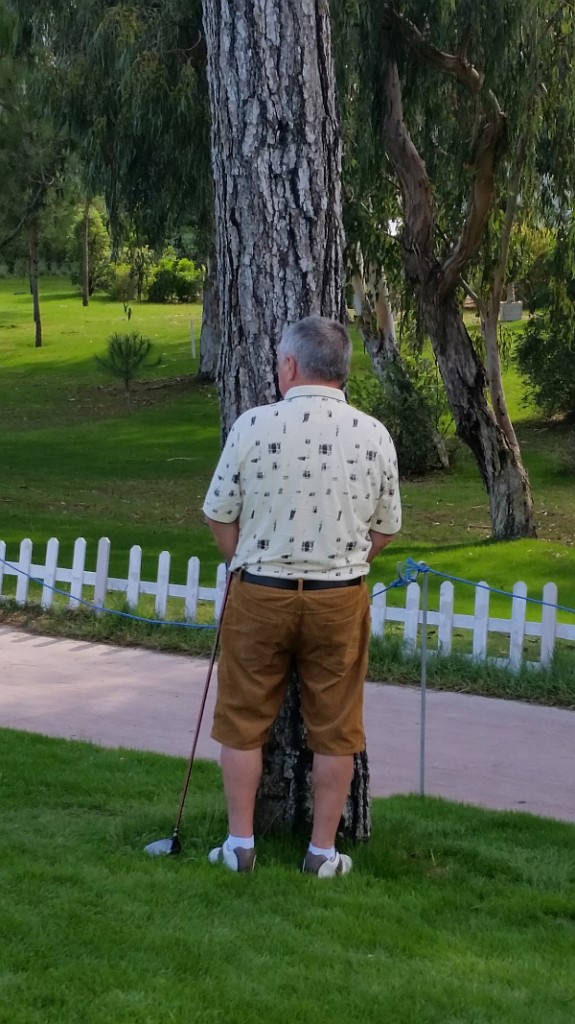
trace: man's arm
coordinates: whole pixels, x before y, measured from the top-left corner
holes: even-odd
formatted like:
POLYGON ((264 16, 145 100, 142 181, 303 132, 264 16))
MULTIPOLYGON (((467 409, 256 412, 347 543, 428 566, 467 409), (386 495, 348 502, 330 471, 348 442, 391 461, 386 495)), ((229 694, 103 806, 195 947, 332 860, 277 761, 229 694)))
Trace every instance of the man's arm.
POLYGON ((206 516, 206 522, 211 530, 217 545, 225 560, 229 563, 234 555, 237 546, 239 535, 239 519, 229 523, 225 523, 214 520, 206 516))
POLYGON ((370 563, 394 538, 396 534, 389 535, 370 530, 369 535, 372 545, 367 557, 370 563))

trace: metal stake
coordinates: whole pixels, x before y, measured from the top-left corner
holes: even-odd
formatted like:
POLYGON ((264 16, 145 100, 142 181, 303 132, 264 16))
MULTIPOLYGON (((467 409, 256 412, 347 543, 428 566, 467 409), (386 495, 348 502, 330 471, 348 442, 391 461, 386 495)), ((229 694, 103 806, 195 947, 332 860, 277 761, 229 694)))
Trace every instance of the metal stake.
POLYGON ((425 741, 426 719, 426 694, 427 672, 427 643, 428 621, 428 574, 425 570, 423 574, 422 595, 421 653, 421 670, 420 693, 421 698, 420 715, 420 771, 419 794, 422 798, 425 794, 425 741))

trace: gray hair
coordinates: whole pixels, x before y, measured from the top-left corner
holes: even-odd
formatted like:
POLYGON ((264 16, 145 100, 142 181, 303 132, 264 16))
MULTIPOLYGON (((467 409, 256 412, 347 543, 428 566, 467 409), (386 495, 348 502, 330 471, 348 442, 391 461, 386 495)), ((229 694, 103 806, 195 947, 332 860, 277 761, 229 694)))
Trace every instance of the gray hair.
POLYGON ((345 328, 339 322, 317 315, 311 315, 285 328, 278 349, 283 357, 289 355, 296 360, 301 374, 311 380, 336 381, 345 382, 349 373, 352 350, 350 338, 345 328))

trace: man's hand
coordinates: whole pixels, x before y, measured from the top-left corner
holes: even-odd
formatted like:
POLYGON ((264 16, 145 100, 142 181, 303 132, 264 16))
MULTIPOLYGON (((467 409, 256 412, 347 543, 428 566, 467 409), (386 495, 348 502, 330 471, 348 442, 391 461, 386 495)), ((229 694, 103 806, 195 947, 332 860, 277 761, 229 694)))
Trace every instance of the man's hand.
POLYGON ((367 557, 370 563, 380 552, 385 547, 393 540, 396 534, 388 535, 371 530, 369 533, 370 540, 372 545, 367 557))
POLYGON ((229 523, 225 523, 214 520, 206 516, 206 522, 211 530, 217 545, 226 562, 229 563, 235 553, 239 536, 239 519, 229 523))

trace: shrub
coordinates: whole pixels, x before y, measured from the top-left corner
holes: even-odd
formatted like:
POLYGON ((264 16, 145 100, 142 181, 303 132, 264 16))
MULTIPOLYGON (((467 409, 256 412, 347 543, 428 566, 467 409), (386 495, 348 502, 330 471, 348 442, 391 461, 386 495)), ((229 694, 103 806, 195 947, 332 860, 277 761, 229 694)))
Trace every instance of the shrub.
POLYGON ((395 443, 400 471, 403 476, 424 474, 440 467, 436 438, 447 414, 447 402, 443 386, 434 363, 426 359, 408 357, 401 363, 390 363, 383 380, 370 378, 359 381, 353 378, 349 382, 350 400, 359 407, 384 422, 395 443))
POLYGON ((111 375, 122 380, 124 386, 125 398, 128 412, 131 413, 130 388, 138 373, 145 368, 151 368, 159 366, 161 362, 161 357, 151 358, 153 342, 137 332, 133 332, 126 334, 115 333, 108 341, 107 353, 103 357, 95 356, 95 360, 100 367, 111 375))
POLYGON ((528 393, 548 416, 561 415, 574 416, 575 409, 575 224, 563 224, 558 233, 554 249, 547 261, 547 280, 541 307, 529 322, 517 345, 516 356, 519 369, 528 382, 528 393))
POLYGON ((148 301, 161 303, 174 302, 197 302, 201 297, 203 282, 203 271, 189 259, 163 258, 159 263, 154 277, 148 289, 148 301))

